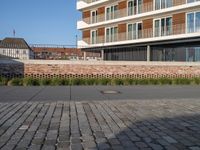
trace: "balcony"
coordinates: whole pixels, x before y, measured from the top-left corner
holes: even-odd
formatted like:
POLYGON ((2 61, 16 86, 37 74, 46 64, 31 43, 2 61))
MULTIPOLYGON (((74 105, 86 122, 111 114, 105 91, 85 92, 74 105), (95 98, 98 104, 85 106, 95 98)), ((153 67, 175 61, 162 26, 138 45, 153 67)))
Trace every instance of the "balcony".
MULTIPOLYGON (((127 8, 115 11, 116 12, 112 13, 111 17, 107 17, 106 14, 104 14, 98 15, 94 17, 90 17, 84 18, 80 21, 78 21, 77 28, 80 30, 93 27, 99 26, 107 24, 120 22, 129 20, 141 18, 141 17, 154 16, 154 15, 167 13, 173 11, 177 11, 192 8, 198 8, 200 4, 200 1, 198 1, 186 4, 181 0, 177 0, 173 7, 169 7, 164 9, 154 10, 154 6, 152 2, 151 2, 144 4, 141 5, 139 11, 131 11, 129 7, 129 9, 127 8)), ((137 10, 135 6, 132 10, 137 10)))
POLYGON ((108 40, 104 37, 106 36, 98 36, 96 39, 95 43, 92 44, 90 38, 85 38, 81 41, 84 41, 84 45, 78 45, 81 46, 87 47, 104 46, 114 45, 125 44, 130 44, 146 42, 158 41, 174 39, 181 38, 186 38, 200 36, 200 28, 199 28, 194 32, 190 33, 186 33, 186 29, 185 24, 177 24, 179 25, 174 25, 170 27, 157 28, 153 29, 152 28, 146 29, 141 30, 136 32, 127 32, 119 33, 113 38, 112 42, 108 42, 108 40))
POLYGON ((153 11, 153 4, 151 1, 150 3, 146 3, 142 5, 141 4, 140 11, 136 11, 137 7, 133 7, 132 10, 131 10, 127 8, 123 9, 117 10, 113 13, 108 16, 105 16, 105 14, 102 14, 92 17, 83 18, 82 20, 78 21, 77 26, 78 29, 84 28, 91 24, 99 23, 103 22, 108 21, 108 22, 113 20, 116 19, 134 15, 143 13, 153 11), (135 10, 134 12, 133 9, 134 10, 135 10))
POLYGON ((110 0, 78 0, 77 3, 77 10, 80 10, 90 7, 101 4, 110 0))

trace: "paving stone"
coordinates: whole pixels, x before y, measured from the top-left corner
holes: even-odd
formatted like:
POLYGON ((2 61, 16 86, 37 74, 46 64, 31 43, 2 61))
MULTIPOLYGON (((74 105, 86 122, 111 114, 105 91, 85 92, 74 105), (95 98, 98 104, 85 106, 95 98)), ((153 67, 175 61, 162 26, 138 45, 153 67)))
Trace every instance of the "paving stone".
POLYGON ((0 149, 4 150, 13 148, 21 150, 26 149, 42 150, 46 149, 51 150, 51 149, 64 150, 72 149, 76 150, 80 149, 89 150, 102 150, 110 149, 117 150, 131 150, 138 149, 147 150, 151 149, 160 150, 164 149, 169 150, 188 150, 186 149, 196 150, 200 149, 200 123, 198 114, 200 114, 200 103, 196 100, 154 100, 153 104, 151 100, 138 100, 132 101, 120 100, 113 102, 114 101, 74 102, 62 102, 32 102, 16 103, 4 108, 7 104, 0 103, 0 149))
POLYGON ((194 150, 200 150, 200 147, 192 146, 194 147, 189 147, 189 149, 194 150))
POLYGON ((177 141, 171 137, 169 136, 163 136, 163 140, 164 139, 168 142, 174 144, 172 143, 177 143, 177 141))

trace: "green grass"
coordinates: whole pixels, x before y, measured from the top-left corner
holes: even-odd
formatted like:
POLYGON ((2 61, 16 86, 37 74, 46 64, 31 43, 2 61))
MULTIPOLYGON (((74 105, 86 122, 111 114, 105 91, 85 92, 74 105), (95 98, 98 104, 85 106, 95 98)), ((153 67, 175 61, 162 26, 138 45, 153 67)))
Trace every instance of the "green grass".
POLYGON ((111 78, 113 79, 107 78, 98 78, 100 79, 94 78, 86 78, 88 79, 82 78, 60 79, 58 78, 47 79, 45 78, 41 79, 29 78, 18 78, 8 79, 0 77, 0 84, 1 86, 5 85, 14 86, 55 86, 74 85, 87 85, 91 86, 96 85, 200 85, 200 78, 189 78, 191 79, 185 78, 177 78, 173 79, 169 78, 160 78, 156 79, 150 78, 144 79, 140 79, 122 78, 124 79, 116 78, 111 78))

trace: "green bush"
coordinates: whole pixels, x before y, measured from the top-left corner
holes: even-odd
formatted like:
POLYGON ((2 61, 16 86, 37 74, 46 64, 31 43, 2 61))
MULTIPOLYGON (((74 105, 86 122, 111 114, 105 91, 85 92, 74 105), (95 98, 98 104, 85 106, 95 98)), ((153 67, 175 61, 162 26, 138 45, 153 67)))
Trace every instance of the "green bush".
POLYGON ((157 79, 150 78, 148 82, 149 84, 154 85, 158 85, 159 84, 159 80, 157 79))
POLYGON ((133 83, 133 79, 129 78, 125 78, 123 81, 123 85, 132 85, 133 83))
POLYGON ((123 85, 124 84, 124 80, 123 79, 115 78, 111 80, 111 85, 123 85))
POLYGON ((109 78, 99 78, 101 79, 90 78, 86 79, 82 78, 62 79, 57 78, 49 79, 44 78, 44 79, 24 78, 25 79, 18 78, 14 78, 8 81, 8 79, 0 77, 0 85, 4 85, 23 86, 21 85, 28 86, 38 86, 40 85, 45 86, 50 85, 54 86, 69 85, 160 85, 173 85, 171 84, 178 85, 188 85, 193 84, 200 85, 200 78, 190 78, 192 79, 184 78, 178 78, 174 79, 166 78, 152 79, 154 78, 144 79, 140 79, 122 78, 124 79, 116 78, 111 79, 109 78))
POLYGON ((193 81, 194 84, 199 85, 200 83, 200 78, 194 78, 193 81))
POLYGON ((87 78, 89 79, 85 79, 85 84, 88 85, 97 85, 98 84, 98 80, 93 78, 87 78))
POLYGON ((86 81, 85 83, 85 79, 79 78, 72 78, 74 79, 70 79, 71 83, 71 85, 85 85, 86 81))
POLYGON ((137 85, 148 85, 149 84, 149 80, 147 79, 137 79, 135 83, 137 85))
POLYGON ((180 85, 187 85, 191 84, 192 79, 191 81, 191 79, 183 78, 177 78, 173 80, 173 84, 180 85))
POLYGON ((10 81, 8 81, 7 85, 10 86, 22 86, 23 84, 23 79, 19 78, 15 78, 11 79, 10 81))
POLYGON ((70 79, 63 79, 64 86, 65 85, 70 85, 70 79))
POLYGON ((171 85, 173 83, 172 80, 173 79, 167 78, 161 78, 157 79, 161 85, 171 85))
POLYGON ((45 86, 51 85, 51 79, 44 78, 40 80, 40 85, 45 86))
POLYGON ((98 84, 101 85, 111 85, 111 79, 105 78, 101 78, 99 79, 98 80, 98 84))
POLYGON ((31 78, 24 78, 23 81, 23 85, 26 86, 39 86, 40 84, 40 80, 39 79, 31 78))
POLYGON ((58 86, 65 85, 65 80, 64 79, 54 78, 51 80, 51 85, 54 86, 58 86))
POLYGON ((4 86, 7 85, 8 79, 1 77, 0 78, 0 86, 4 86))

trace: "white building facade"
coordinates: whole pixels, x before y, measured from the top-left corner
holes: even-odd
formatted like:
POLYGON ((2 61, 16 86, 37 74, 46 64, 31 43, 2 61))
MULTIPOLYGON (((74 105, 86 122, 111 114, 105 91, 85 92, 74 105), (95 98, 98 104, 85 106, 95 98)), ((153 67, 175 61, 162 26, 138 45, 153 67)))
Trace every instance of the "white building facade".
POLYGON ((77 0, 77 9, 82 12, 82 19, 77 22, 77 28, 82 31, 82 38, 78 43, 79 47, 82 47, 82 51, 98 51, 101 53, 104 60, 118 60, 141 61, 200 61, 200 0, 116 0, 77 0))

